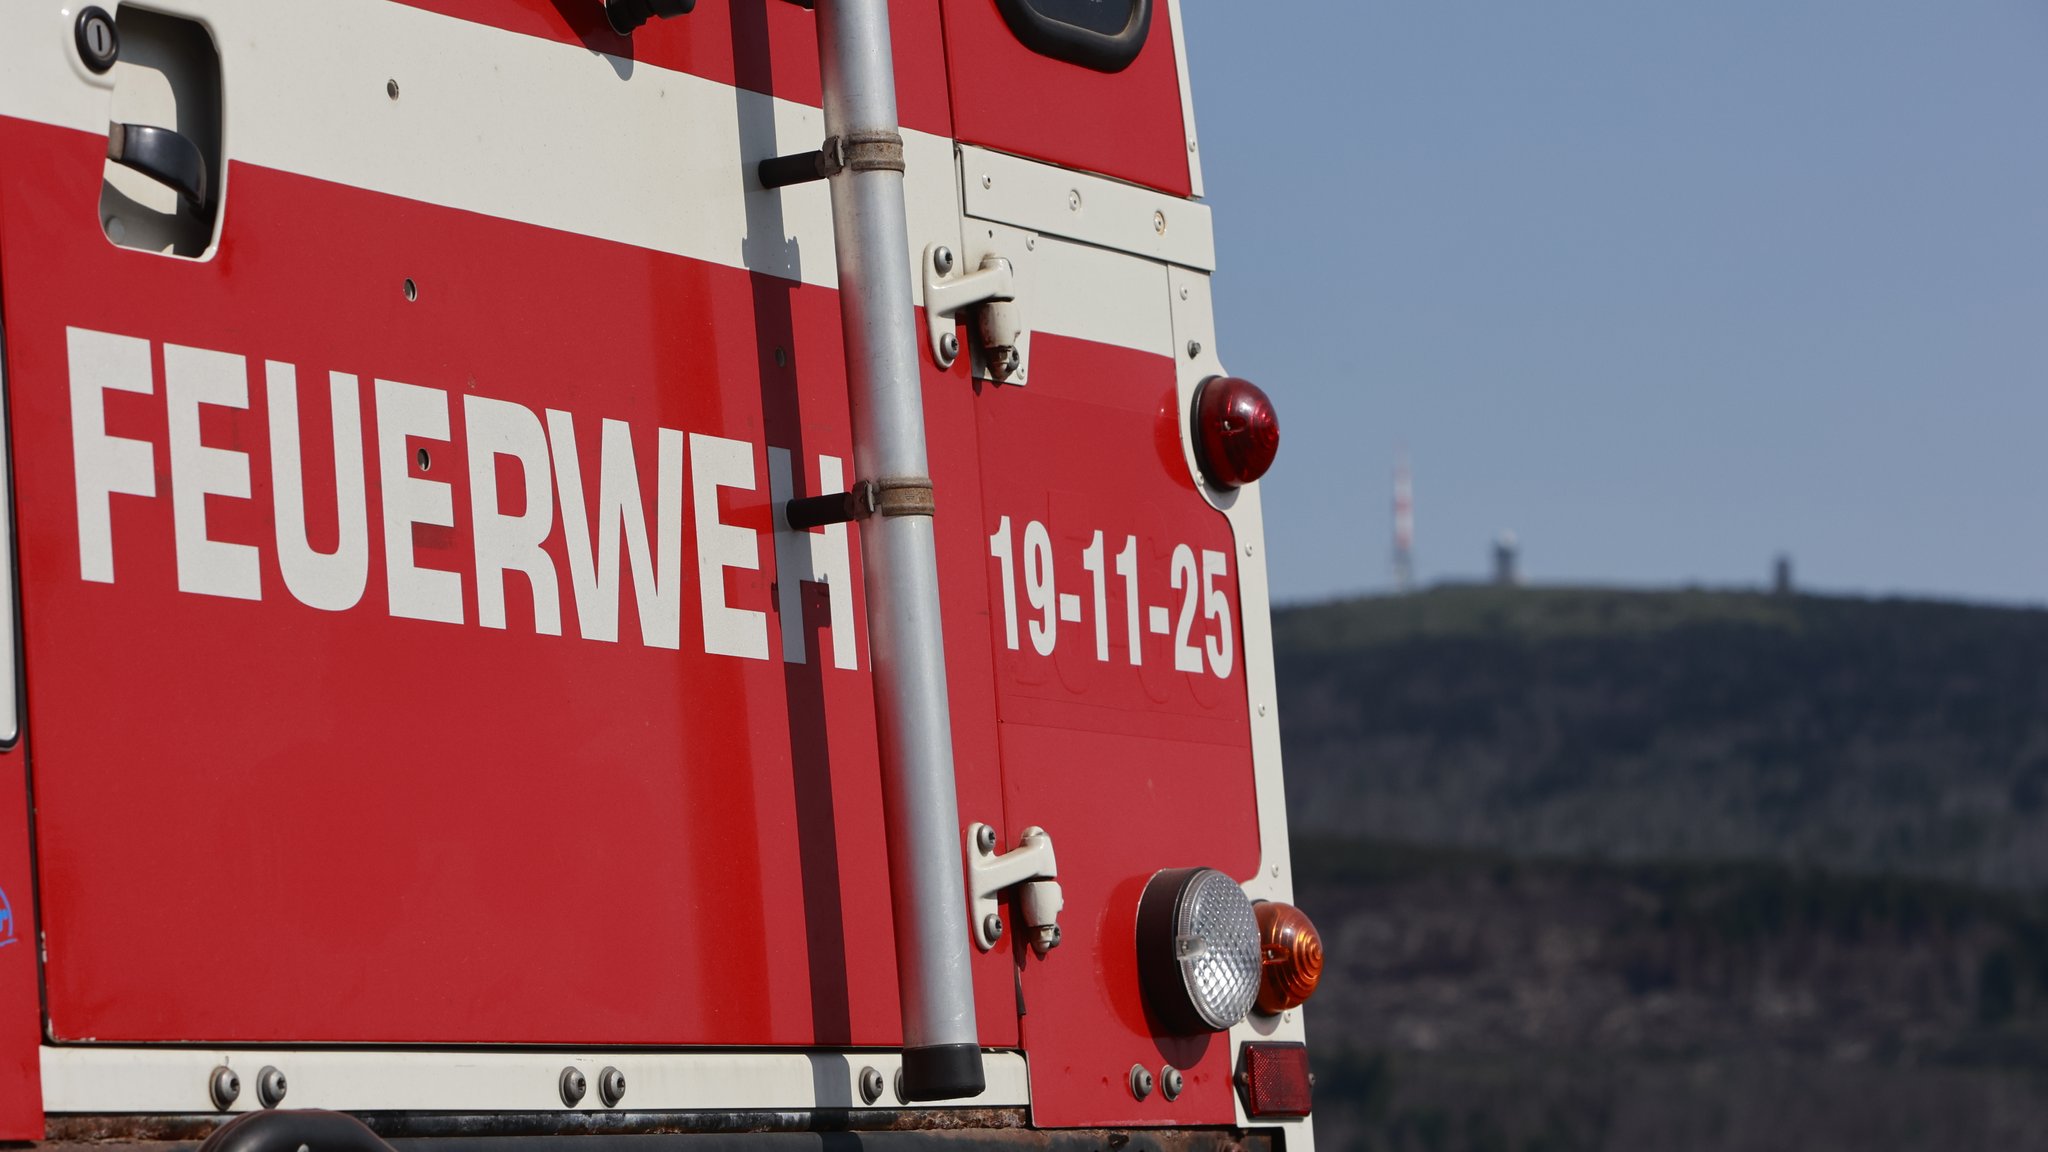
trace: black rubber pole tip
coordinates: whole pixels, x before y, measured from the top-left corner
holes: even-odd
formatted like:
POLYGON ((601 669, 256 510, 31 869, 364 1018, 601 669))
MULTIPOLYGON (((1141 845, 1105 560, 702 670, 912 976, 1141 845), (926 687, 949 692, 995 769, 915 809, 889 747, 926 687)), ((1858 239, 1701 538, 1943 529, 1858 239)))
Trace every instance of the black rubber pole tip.
POLYGON ((948 1044, 909 1048, 903 1054, 903 1095, 906 1102, 944 1100, 979 1096, 986 1088, 980 1048, 974 1044, 948 1044))

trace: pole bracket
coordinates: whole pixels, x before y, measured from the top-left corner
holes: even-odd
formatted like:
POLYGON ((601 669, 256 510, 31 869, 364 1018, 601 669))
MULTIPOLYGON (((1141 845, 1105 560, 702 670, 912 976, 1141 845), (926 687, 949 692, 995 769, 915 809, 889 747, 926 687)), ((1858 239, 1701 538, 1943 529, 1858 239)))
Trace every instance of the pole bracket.
POLYGON ((936 514, 932 482, 928 477, 896 477, 856 483, 848 492, 792 499, 784 505, 784 520, 792 530, 802 530, 867 519, 870 515, 897 516, 917 515, 930 516, 936 514))
POLYGON ((842 171, 905 171, 903 141, 899 133, 890 131, 854 133, 826 138, 820 150, 764 159, 757 164, 757 177, 763 188, 774 189, 828 178, 842 171))

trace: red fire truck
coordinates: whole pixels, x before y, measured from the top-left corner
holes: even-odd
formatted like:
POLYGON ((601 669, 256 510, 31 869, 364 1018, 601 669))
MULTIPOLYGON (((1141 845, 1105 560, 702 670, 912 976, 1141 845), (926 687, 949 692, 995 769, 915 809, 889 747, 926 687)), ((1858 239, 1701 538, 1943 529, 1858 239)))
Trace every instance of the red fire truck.
POLYGON ((1271 403, 1218 361, 1209 300, 1213 253, 1176 0, 158 0, 98 4, 13 0, 0 11, 0 382, 4 389, 0 748, 0 1141, 204 1141, 223 1152, 378 1152, 386 1141, 653 1140, 705 1147, 1311 1148, 1302 1003, 1320 973, 1321 943, 1291 900, 1258 485, 1279 440, 1271 403))

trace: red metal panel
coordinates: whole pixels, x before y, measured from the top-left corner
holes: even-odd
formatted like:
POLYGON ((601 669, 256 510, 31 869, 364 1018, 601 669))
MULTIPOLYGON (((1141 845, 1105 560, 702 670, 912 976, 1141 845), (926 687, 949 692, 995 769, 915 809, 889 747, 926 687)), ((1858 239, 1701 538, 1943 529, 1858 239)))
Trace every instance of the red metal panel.
POLYGON ((993 0, 945 0, 944 27, 953 101, 953 121, 959 140, 1141 184, 1184 197, 1193 193, 1170 20, 1165 0, 1155 0, 1148 39, 1135 61, 1122 72, 1104 73, 1040 55, 1018 41, 993 0))
MULTIPOLYGON (((700 76, 815 107, 821 104, 814 13, 784 0, 706 0, 687 16, 647 22, 629 38, 616 35, 605 21, 600 0, 396 0, 417 7, 558 42, 578 44, 625 59, 700 76)), ((893 54, 897 66, 899 118, 903 126, 939 135, 952 134, 937 0, 891 0, 890 11, 893 54)))
POLYGON ((1010 834, 1038 824, 1054 837, 1065 898, 1065 942, 1042 961, 1023 950, 1024 1041, 1033 1071, 1033 1122, 1049 1126, 1230 1123, 1232 1116, 1227 1039, 1169 1037, 1148 1017, 1137 984, 1134 943, 1136 905, 1146 879, 1161 868, 1208 864, 1245 879, 1258 866, 1259 846, 1231 529, 1193 490, 1181 453, 1172 359, 1038 333, 1033 336, 1030 386, 986 389, 981 398, 984 548, 1010 834), (1167 1062, 1186 1071, 1188 1088, 1178 1101, 1132 1099, 1125 1077, 1133 1063, 1158 1071, 1167 1062), (1200 671, 1176 666, 1183 612, 1200 671), (1050 629, 1031 592, 1044 589, 1047 551, 1052 561, 1050 629), (1140 663, 1131 662, 1129 579, 1135 580, 1140 663), (1198 575, 1174 588, 1174 555, 1185 549, 1198 575), (1018 615, 1017 647, 1010 648, 1004 587, 1011 584, 1018 615), (1025 539, 1043 524, 1043 545, 1034 571, 1025 539), (1205 595, 1199 573, 1207 562, 1215 595, 1205 595), (1168 626, 1161 635, 1151 620, 1161 610, 1168 626), (1128 549, 1131 577, 1116 561, 1128 549), (1099 595, 1091 566, 1104 574, 1099 595))
MULTIPOLYGON (((805 585, 806 663, 782 661, 766 450, 787 448, 801 460, 798 495, 817 491, 818 456, 851 457, 834 292, 238 164, 219 253, 205 264, 112 248, 94 226, 104 139, 0 117, 0 149, 39 176, 0 187, 27 659, 36 760, 50 1024, 60 1038, 111 1041, 741 1044, 890 1044, 900 1041, 866 651, 853 672, 832 666, 830 631, 862 622, 831 618, 823 588, 805 585), (657 428, 741 441, 756 483, 721 490, 716 519, 757 534, 759 568, 723 571, 725 601, 764 616, 767 659, 706 654, 696 559, 706 528, 683 479, 679 649, 643 645, 631 577, 621 578, 617 643, 583 638, 559 512, 542 546, 558 577, 562 636, 537 634, 538 599, 523 575, 506 574, 506 628, 479 627, 465 403, 472 396, 569 413, 587 502, 597 502, 601 419, 626 421, 650 517, 657 502, 657 428), (330 371, 359 378, 369 521, 367 591, 341 612, 302 605, 282 582, 273 504, 266 361, 296 372, 310 543, 326 551, 339 539, 326 387, 330 371), (206 497, 207 536, 258 550, 260 600, 179 591, 165 361, 172 344, 245 357, 249 407, 201 407, 201 443, 248 456, 250 498, 206 497), (156 496, 111 496, 112 583, 82 578, 67 326, 147 340, 151 392, 104 391, 105 431, 149 446, 156 496), (445 391, 451 436, 407 439, 407 482, 448 482, 454 525, 410 528, 417 566, 460 574, 462 625, 396 617, 387 593, 375 379, 445 391)), ((970 702, 987 667, 978 545, 941 535, 962 747, 961 794, 983 810, 999 805, 989 712, 970 702)), ((1017 1042, 1009 964, 998 956, 979 972, 984 1043, 1017 1042)), ((974 490, 973 451, 952 440, 933 459, 940 492, 974 490)), ((958 375, 930 377, 936 424, 960 425, 958 375)), ((518 514, 524 469, 496 459, 502 511, 518 514)), ((857 531, 849 555, 859 603, 857 531)))
POLYGON ((40 1077, 41 1003, 36 942, 36 914, 30 855, 30 810, 24 746, 20 744, 0 756, 0 1140, 40 1140, 44 1136, 40 1077))

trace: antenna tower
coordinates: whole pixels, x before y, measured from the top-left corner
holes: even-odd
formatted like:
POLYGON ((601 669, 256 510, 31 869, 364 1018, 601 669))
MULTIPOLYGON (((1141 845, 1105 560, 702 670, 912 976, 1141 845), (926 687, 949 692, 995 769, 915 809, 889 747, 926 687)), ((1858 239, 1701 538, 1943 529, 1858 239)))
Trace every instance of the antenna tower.
POLYGON ((1413 542, 1414 528, 1412 480, 1407 452, 1403 450, 1398 454, 1394 478, 1393 517, 1393 573, 1396 589, 1402 593, 1412 590, 1414 581, 1413 562, 1413 542))

